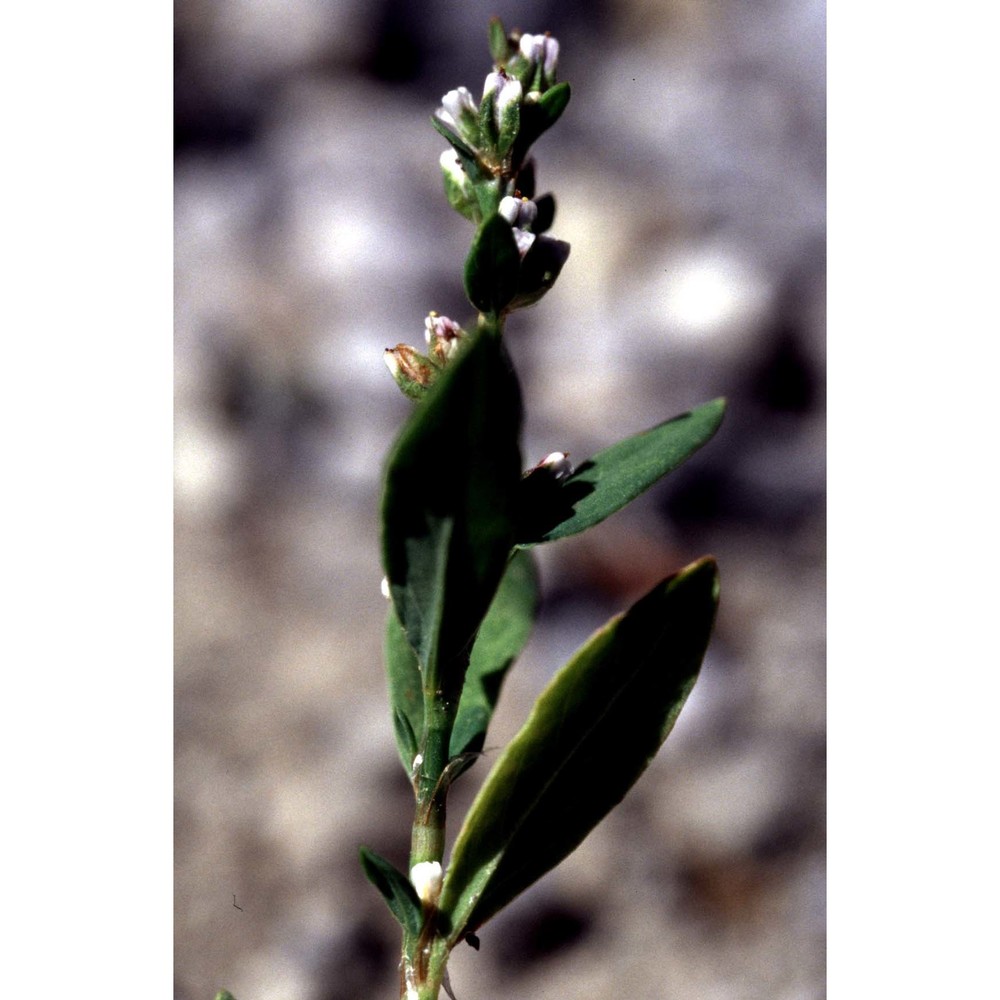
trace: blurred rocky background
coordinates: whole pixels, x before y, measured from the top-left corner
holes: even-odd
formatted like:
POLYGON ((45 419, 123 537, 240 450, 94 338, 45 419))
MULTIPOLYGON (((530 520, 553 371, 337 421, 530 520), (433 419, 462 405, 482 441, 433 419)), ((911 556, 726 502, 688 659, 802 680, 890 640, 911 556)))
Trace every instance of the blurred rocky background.
MULTIPOLYGON (((562 121, 535 146, 540 190, 557 195, 556 235, 574 247, 558 285, 540 305, 513 316, 508 335, 527 398, 526 465, 559 448, 578 461, 623 436, 723 394, 731 407, 718 437, 679 472, 595 531, 539 550, 545 598, 541 621, 501 700, 488 746, 505 744, 550 675, 591 631, 670 571, 708 551, 719 557, 724 588, 718 627, 698 685, 666 747, 624 802, 565 863, 481 932, 482 950, 458 949, 451 983, 459 999, 808 1000, 824 996, 824 439, 824 8, 820 0, 597 0, 418 4, 397 0, 177 0, 176 26, 176 1000, 209 1000, 225 985, 241 1000, 354 1000, 395 997, 398 930, 356 861, 363 842, 405 867, 412 802, 394 747, 381 664, 382 621, 377 511, 383 456, 409 409, 382 364, 383 347, 420 341, 427 310, 469 319, 459 276, 472 228, 445 204, 437 158, 445 145, 427 120, 445 91, 462 83, 478 94, 489 65, 485 24, 498 13, 508 27, 556 34, 573 98, 562 121)), ((490 764, 489 755, 455 787, 453 827, 490 764)))

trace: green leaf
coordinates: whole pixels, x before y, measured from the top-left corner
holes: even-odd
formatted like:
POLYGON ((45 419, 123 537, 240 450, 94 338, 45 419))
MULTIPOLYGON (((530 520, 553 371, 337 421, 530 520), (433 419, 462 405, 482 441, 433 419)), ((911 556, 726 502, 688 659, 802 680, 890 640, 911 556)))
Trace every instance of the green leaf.
MULTIPOLYGON (((600 820, 623 798, 665 740, 696 680, 711 631, 718 598, 718 575, 714 559, 706 556, 658 585, 624 614, 596 633, 556 675, 537 701, 524 726, 498 760, 469 811, 454 847, 438 906, 450 921, 451 941, 475 929, 572 852, 600 820)), ((608 859, 609 878, 614 870, 614 859, 608 859)))
POLYGON ((506 31, 500 18, 494 15, 489 22, 489 47, 490 53, 496 65, 504 65, 510 53, 510 44, 507 37, 506 31))
POLYGON ((553 195, 549 193, 534 199, 537 209, 536 219, 532 225, 532 232, 539 234, 547 232, 551 227, 554 221, 556 209, 556 203, 553 195))
MULTIPOLYGON (((421 666, 423 684, 456 698, 460 693, 472 641, 504 573, 513 539, 516 492, 520 481, 521 458, 518 443, 521 413, 518 383, 498 337, 487 331, 472 335, 471 342, 442 373, 404 427, 388 458, 382 509, 384 564, 396 613, 421 666)), ((403 710, 412 723, 412 712, 403 710)))
POLYGON ((542 469, 531 474, 522 481, 517 544, 525 546, 567 537, 597 524, 626 505, 686 460, 712 438, 720 425, 725 411, 725 399, 717 399, 603 450, 581 465, 565 480, 557 481, 542 469))
POLYGON ((422 911, 421 904, 409 879, 384 858, 363 845, 359 850, 360 860, 366 877, 376 888, 387 902, 388 907, 405 931, 414 936, 420 933, 422 922, 422 911))
POLYGON ((463 185, 456 181, 453 176, 447 169, 443 169, 443 181, 446 197, 450 205, 459 213, 470 221, 477 222, 477 204, 474 191, 467 185, 463 185))
POLYGON ((525 645, 533 626, 538 606, 538 580, 533 558, 528 551, 519 551, 514 554, 479 632, 473 649, 450 742, 450 756, 454 758, 466 754, 476 754, 483 748, 486 733, 506 673, 525 645))
POLYGON ((554 125, 569 103, 571 92, 569 83, 563 82, 555 85, 543 93, 537 102, 524 102, 521 109, 520 127, 518 136, 513 148, 512 159, 515 164, 521 164, 529 148, 543 133, 554 125))
POLYGON ((224 989, 219 991, 216 995, 215 1000, 235 1000, 232 994, 227 990, 224 989))
POLYGON ((418 741, 423 728, 423 700, 422 683, 417 656, 410 645, 394 608, 390 607, 386 625, 385 654, 390 699, 397 745, 406 773, 411 774, 413 767, 413 761, 419 749, 418 741))
POLYGON ((571 94, 570 85, 565 82, 556 84, 547 90, 541 97, 537 105, 543 111, 546 121, 545 128, 551 127, 561 116, 569 102, 571 94))
POLYGON ((484 170, 478 159, 478 154, 452 129, 434 114, 431 119, 433 127, 452 145, 466 173, 474 183, 490 176, 484 170))
POLYGON ((510 309, 525 307, 538 301, 555 283, 570 253, 570 244, 542 235, 535 239, 522 262, 516 295, 510 304, 510 309))
POLYGON ((517 290, 520 267, 520 257, 510 224, 500 215, 494 214, 485 221, 476 233, 466 261, 464 275, 466 292, 473 305, 482 313, 498 315, 514 296, 517 290))

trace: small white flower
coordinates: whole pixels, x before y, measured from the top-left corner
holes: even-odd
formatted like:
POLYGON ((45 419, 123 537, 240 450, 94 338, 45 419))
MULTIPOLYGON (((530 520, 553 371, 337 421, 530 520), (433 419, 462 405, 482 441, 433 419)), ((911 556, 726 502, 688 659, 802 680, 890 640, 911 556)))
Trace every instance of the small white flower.
POLYGON ((563 480, 573 474, 573 467, 569 460, 568 453, 557 451, 549 454, 538 463, 535 469, 545 469, 551 472, 556 480, 563 480))
POLYGON ((438 116, 453 128, 458 129, 464 118, 469 115, 476 116, 478 109, 471 92, 464 86, 450 91, 442 97, 442 106, 438 111, 438 116))
POLYGON ((520 197, 505 196, 501 201, 498 207, 498 213, 502 216, 513 226, 520 228, 529 228, 535 222, 537 215, 537 205, 528 198, 520 197))
POLYGON ((440 159, 440 164, 442 171, 446 174, 460 187, 465 187, 468 182, 468 178, 463 169, 456 153, 451 148, 442 152, 440 159))
POLYGON ((520 228, 513 228, 513 233, 520 257, 523 259, 528 252, 535 241, 536 235, 520 228))
POLYGON ((507 78, 505 73, 498 70, 488 74, 485 80, 483 91, 483 97, 486 98, 490 93, 497 95, 502 88, 507 78))
POLYGON ((534 242, 536 237, 528 229, 534 222, 537 216, 537 206, 530 199, 505 196, 501 201, 498 207, 498 212, 513 228, 513 232, 520 256, 524 257, 534 242))
POLYGON ((508 108, 513 104, 519 104, 523 96, 522 84, 517 79, 506 78, 496 97, 494 111, 494 118, 497 124, 498 128, 502 127, 503 119, 508 108))
POLYGON ((383 577, 381 583, 381 592, 384 598, 388 600, 391 598, 390 591, 389 582, 387 577, 383 577))
POLYGON ((503 71, 499 70, 488 74, 485 81, 483 95, 484 99, 490 94, 494 94, 493 119, 498 129, 503 128, 503 121, 509 107, 513 104, 522 102, 523 90, 519 81, 506 75, 503 71))
POLYGON ((548 82, 553 78, 557 63, 559 50, 559 43, 555 38, 549 35, 536 35, 526 34, 521 36, 519 45, 521 54, 527 59, 536 64, 542 63, 544 76, 548 82))
POLYGON ((410 872, 410 879, 421 901, 427 905, 435 905, 440 894, 443 878, 443 872, 440 863, 436 861, 425 861, 414 865, 410 872))
POLYGON ((500 202, 498 208, 498 213, 509 223, 513 226, 516 222, 519 211, 519 200, 511 196, 505 196, 500 202))

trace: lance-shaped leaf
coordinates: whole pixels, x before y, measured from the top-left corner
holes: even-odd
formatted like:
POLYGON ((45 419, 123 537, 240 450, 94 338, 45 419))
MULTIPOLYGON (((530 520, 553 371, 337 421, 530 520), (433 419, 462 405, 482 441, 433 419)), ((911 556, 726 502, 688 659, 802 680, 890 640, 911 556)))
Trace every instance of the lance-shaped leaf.
POLYGON ((473 649, 450 742, 450 757, 477 753, 483 748, 486 732, 506 673, 523 648, 532 629, 538 606, 538 580, 533 558, 528 551, 517 551, 511 559, 500 586, 480 629, 473 649))
POLYGON ((394 608, 390 607, 386 625, 385 644, 385 657, 391 707, 398 750, 406 772, 412 774, 413 762, 419 748, 419 739, 423 729, 424 712, 422 682, 418 659, 407 639, 394 608))
POLYGON ((510 224, 500 215, 494 214, 486 220, 476 233, 466 261, 464 275, 465 289, 470 301, 481 313, 498 315, 517 293, 521 259, 510 224))
POLYGON ((603 450, 577 467, 572 476, 558 481, 541 469, 522 480, 517 535, 518 545, 526 546, 567 537, 592 527, 623 507, 680 465, 712 438, 721 423, 725 408, 725 399, 717 399, 603 450))
POLYGON ((532 225, 532 233, 543 234, 550 229, 554 221, 556 210, 556 203, 554 197, 550 192, 534 199, 537 209, 536 219, 532 225))
MULTIPOLYGON (((486 733, 506 673, 523 648, 532 629, 538 606, 538 579, 533 557, 527 550, 514 553, 475 640, 450 741, 450 758, 477 753, 483 748, 486 733)), ((386 632, 386 659, 390 696, 400 757, 407 773, 412 773, 414 757, 418 751, 417 739, 423 728, 423 705, 419 664, 394 611, 390 609, 386 632)), ((452 781, 473 762, 471 757, 462 767, 451 772, 452 781)))
POLYGON ((707 556, 659 584, 627 612, 596 633, 555 676, 536 703, 526 723, 496 763, 470 809, 455 844, 438 906, 450 921, 452 941, 475 929, 568 855, 625 794, 646 767, 670 731, 696 679, 710 635, 718 597, 718 575, 714 560, 707 556))
POLYGON ((513 538, 515 493, 520 481, 521 462, 518 441, 521 413, 519 387, 499 339, 487 331, 477 335, 435 382, 402 431, 389 456, 383 499, 383 560, 396 613, 421 665, 423 686, 442 690, 447 698, 460 694, 471 642, 487 610, 506 567, 513 538))
POLYGON ((414 888, 409 879, 387 860, 368 848, 362 846, 359 850, 360 859, 365 875, 384 898, 390 910, 404 929, 410 934, 415 936, 420 932, 422 920, 421 904, 414 888))
POLYGON ((484 170, 479 160, 477 152, 473 149, 447 124, 435 115, 431 117, 432 125, 451 145, 470 179, 475 182, 486 178, 490 175, 484 170))
POLYGON ((510 309, 521 308, 535 303, 553 286, 568 258, 571 246, 566 242, 541 235, 536 238, 522 261, 518 282, 517 293, 510 303, 510 309))
POLYGON ((511 46, 506 31, 500 18, 494 15, 489 22, 489 47, 490 53, 496 65, 501 65, 505 63, 511 52, 511 46))
POLYGON ((521 108, 520 130, 512 152, 512 159, 515 164, 520 164, 532 144, 559 119, 569 102, 571 94, 570 85, 563 81, 551 87, 536 101, 525 101, 521 108))

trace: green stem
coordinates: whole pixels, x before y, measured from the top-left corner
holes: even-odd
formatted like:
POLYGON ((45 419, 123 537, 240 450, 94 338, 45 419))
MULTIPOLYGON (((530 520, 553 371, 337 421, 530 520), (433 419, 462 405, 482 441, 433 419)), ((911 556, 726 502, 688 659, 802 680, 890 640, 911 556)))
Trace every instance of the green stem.
MULTIPOLYGON (((429 861, 443 862, 445 839, 446 803, 449 783, 450 741, 461 691, 447 692, 439 688, 436 669, 431 668, 424 677, 424 727, 421 740, 421 760, 414 775, 416 807, 411 836, 410 866, 429 861)), ((447 929, 439 926, 437 910, 425 905, 423 927, 419 936, 404 934, 400 975, 400 1000, 438 1000, 450 952, 447 929)), ((493 313, 479 315, 478 326, 481 335, 502 337, 506 315, 493 313)))
POLYGON ((400 980, 400 1000, 437 1000, 444 980, 449 952, 446 941, 438 935, 428 943, 421 940, 412 942, 411 949, 404 948, 400 980))

